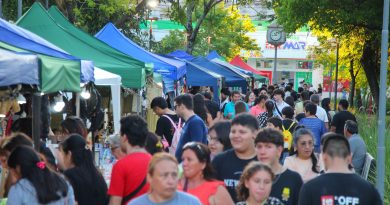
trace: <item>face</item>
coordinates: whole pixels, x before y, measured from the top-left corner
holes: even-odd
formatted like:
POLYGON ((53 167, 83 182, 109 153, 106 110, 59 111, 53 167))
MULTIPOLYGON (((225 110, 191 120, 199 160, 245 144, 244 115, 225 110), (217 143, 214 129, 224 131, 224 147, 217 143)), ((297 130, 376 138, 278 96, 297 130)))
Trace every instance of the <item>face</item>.
POLYGON ((223 151, 224 147, 222 143, 219 141, 216 133, 215 130, 211 130, 209 133, 209 141, 208 146, 212 155, 214 156, 219 153, 223 151))
POLYGON ((190 149, 188 149, 183 152, 182 158, 183 172, 185 177, 190 179, 195 177, 201 175, 206 165, 205 163, 200 162, 196 155, 194 151, 190 149))
POLYGON ((254 146, 254 141, 256 133, 255 131, 245 126, 239 125, 235 124, 237 125, 232 125, 229 137, 231 142, 232 146, 236 152, 240 152, 241 153, 246 151, 252 147, 254 146))
POLYGON ((245 181, 245 187, 248 188, 249 192, 249 196, 259 203, 259 204, 265 201, 269 196, 271 191, 272 185, 272 179, 270 173, 264 170, 260 170, 255 173, 249 180, 245 181))
POLYGON ((256 144, 256 149, 257 159, 261 162, 266 164, 272 167, 275 163, 279 163, 279 159, 283 150, 283 147, 279 146, 278 148, 275 144, 271 143, 266 143, 260 142, 256 144))
POLYGON ((176 114, 180 117, 183 117, 182 112, 184 105, 179 105, 175 103, 175 106, 174 106, 176 114))
POLYGON ((157 115, 159 116, 163 115, 163 110, 161 108, 156 106, 156 107, 153 108, 153 112, 157 115))
POLYGON ((232 97, 232 101, 235 102, 239 102, 237 101, 241 100, 241 95, 239 94, 234 94, 232 97))
POLYGON ((123 158, 123 157, 127 155, 123 152, 122 151, 120 147, 111 147, 110 150, 111 148, 111 153, 114 155, 115 159, 119 160, 123 158))
POLYGON ((65 170, 69 169, 72 165, 71 156, 71 152, 66 153, 60 148, 59 147, 58 156, 58 164, 61 170, 65 170))
POLYGON ((277 101, 281 101, 282 99, 282 95, 279 94, 275 94, 274 96, 274 100, 277 101))
POLYGON ((303 159, 308 159, 310 158, 314 148, 314 144, 313 137, 312 137, 309 135, 303 135, 298 139, 297 144, 295 147, 297 151, 299 157, 303 159))
POLYGON ((260 94, 267 95, 268 95, 267 91, 266 90, 262 90, 261 89, 260 94))
POLYGON ((250 103, 251 102, 255 101, 255 99, 256 97, 254 93, 252 93, 254 92, 250 93, 249 98, 250 103))
POLYGON ((176 191, 176 189, 178 182, 178 169, 177 164, 171 161, 165 160, 164 160, 155 164, 153 175, 148 174, 147 178, 149 183, 151 187, 151 194, 155 194, 164 199, 168 199, 172 197, 176 191))

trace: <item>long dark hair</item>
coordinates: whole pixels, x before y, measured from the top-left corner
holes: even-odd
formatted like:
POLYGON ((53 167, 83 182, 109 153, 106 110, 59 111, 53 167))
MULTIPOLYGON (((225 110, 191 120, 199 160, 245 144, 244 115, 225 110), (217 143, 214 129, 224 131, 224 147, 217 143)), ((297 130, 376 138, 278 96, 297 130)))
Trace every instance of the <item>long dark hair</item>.
MULTIPOLYGON (((295 130, 293 134, 293 139, 294 145, 297 145, 297 143, 300 137, 304 135, 308 135, 312 137, 313 141, 315 140, 314 135, 311 130, 310 130, 306 128, 299 128, 295 130)), ((312 171, 316 173, 319 173, 318 166, 318 160, 314 153, 314 150, 313 150, 310 157, 311 157, 312 163, 312 171)), ((293 155, 294 154, 298 155, 297 151, 294 151, 293 155)))
POLYGON ((269 118, 273 116, 273 111, 276 105, 275 104, 272 100, 267 100, 265 103, 266 113, 267 111, 267 117, 269 118))
POLYGON ((197 114, 207 125, 207 112, 208 112, 206 107, 205 104, 204 96, 201 94, 199 93, 194 95, 193 100, 194 107, 193 108, 194 113, 197 114))
POLYGON ((184 151, 189 149, 193 151, 200 162, 206 164, 205 168, 203 169, 203 173, 204 179, 210 181, 214 179, 215 179, 215 172, 213 168, 211 163, 210 152, 209 148, 205 145, 201 143, 197 142, 190 142, 186 144, 185 144, 183 148, 183 154, 184 152, 184 151))
POLYGON ((46 204, 51 202, 56 201, 67 196, 68 190, 68 186, 65 180, 60 176, 54 172, 49 169, 39 158, 38 154, 30 147, 24 146, 20 146, 15 148, 9 157, 7 164, 11 168, 15 169, 20 166, 21 177, 27 179, 33 186, 37 194, 39 204, 46 204))
POLYGON ((63 152, 67 154, 71 151, 71 160, 75 167, 73 169, 77 170, 77 172, 83 179, 88 184, 95 185, 89 188, 94 189, 94 193, 100 194, 100 192, 106 191, 107 187, 103 177, 100 173, 95 167, 92 152, 86 147, 86 143, 85 139, 81 136, 77 134, 71 134, 67 139, 60 143, 59 147, 63 152), (100 190, 101 187, 105 187, 105 190, 100 190))
POLYGON ((215 130, 217 137, 218 141, 222 144, 223 144, 223 151, 225 151, 232 148, 231 142, 229 137, 231 128, 231 124, 230 121, 220 121, 218 122, 217 122, 211 127, 208 130, 209 134, 212 130, 215 130))
POLYGON ((68 134, 72 134, 75 133, 80 135, 85 138, 87 135, 87 129, 84 122, 83 122, 81 118, 74 116, 70 116, 61 122, 61 126, 64 131, 66 130, 68 134))

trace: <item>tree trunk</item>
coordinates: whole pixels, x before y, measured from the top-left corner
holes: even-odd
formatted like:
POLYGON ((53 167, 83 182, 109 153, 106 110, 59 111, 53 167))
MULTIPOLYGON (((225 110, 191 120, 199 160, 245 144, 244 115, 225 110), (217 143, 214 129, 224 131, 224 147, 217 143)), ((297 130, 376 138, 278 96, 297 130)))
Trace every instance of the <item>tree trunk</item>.
POLYGON ((349 97, 349 103, 350 107, 354 107, 354 99, 355 93, 356 77, 358 75, 355 75, 353 66, 354 62, 353 58, 350 62, 350 68, 349 70, 351 78, 351 87, 349 97))
POLYGON ((362 66, 365 72, 366 77, 370 88, 371 93, 374 99, 375 104, 378 105, 379 103, 379 88, 378 77, 379 65, 377 61, 376 60, 375 61, 379 45, 377 41, 375 39, 371 38, 365 42, 361 59, 362 66))

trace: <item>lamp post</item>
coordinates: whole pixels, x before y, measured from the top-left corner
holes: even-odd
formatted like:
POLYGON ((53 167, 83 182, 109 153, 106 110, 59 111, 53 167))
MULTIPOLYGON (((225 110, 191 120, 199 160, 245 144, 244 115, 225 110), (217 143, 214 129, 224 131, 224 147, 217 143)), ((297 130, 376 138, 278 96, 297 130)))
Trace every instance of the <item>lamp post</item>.
POLYGON ((275 48, 274 67, 273 71, 272 82, 273 84, 277 83, 277 75, 276 71, 277 67, 277 47, 285 43, 286 39, 286 34, 283 30, 283 27, 279 25, 275 22, 274 22, 268 26, 267 35, 267 42, 274 46, 275 48))
POLYGON ((147 20, 150 20, 149 37, 149 51, 153 50, 152 49, 152 31, 153 33, 152 24, 153 20, 157 20, 157 18, 155 17, 149 17, 149 15, 152 10, 153 9, 158 6, 158 1, 156 0, 148 0, 147 3, 147 16, 148 16, 147 20))
POLYGON ((0 0, 0 18, 3 18, 2 9, 2 0, 0 0))
POLYGON ((18 20, 22 15, 22 0, 18 0, 17 14, 18 20))
POLYGON ((334 90, 335 94, 334 105, 334 109, 336 112, 337 106, 337 96, 338 80, 338 69, 339 53, 339 43, 337 39, 336 41, 336 66, 335 81, 335 92, 334 90))

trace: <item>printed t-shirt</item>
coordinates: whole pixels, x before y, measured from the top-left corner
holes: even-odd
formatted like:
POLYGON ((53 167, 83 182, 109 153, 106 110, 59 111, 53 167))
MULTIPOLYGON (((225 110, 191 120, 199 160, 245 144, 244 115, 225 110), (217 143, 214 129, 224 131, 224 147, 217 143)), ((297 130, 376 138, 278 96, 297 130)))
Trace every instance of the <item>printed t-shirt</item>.
MULTIPOLYGON (((210 205, 209 200, 210 196, 211 196, 215 195, 219 186, 224 186, 224 183, 221 181, 207 181, 202 184, 192 189, 188 189, 186 192, 194 196, 195 196, 201 201, 202 205, 210 205)), ((178 186, 178 190, 183 191, 183 187, 180 182, 178 186)))
MULTIPOLYGON (((162 137, 164 136, 170 145, 171 145, 174 132, 175 132, 175 128, 172 125, 172 124, 168 118, 164 116, 161 116, 158 120, 157 122, 156 129, 155 133, 159 136, 162 137)), ((177 124, 179 120, 178 116, 177 115, 165 114, 169 117, 177 124)))
POLYGON ((286 169, 282 174, 276 175, 273 183, 271 192, 270 196, 277 198, 281 201, 282 201, 284 205, 294 205, 298 204, 298 199, 300 190, 303 183, 302 180, 301 176, 297 173, 288 169, 286 169))
POLYGON ((326 173, 319 176, 303 185, 302 189, 300 193, 299 201, 299 205, 360 205, 382 205, 382 202, 378 192, 374 186, 360 177, 359 175, 351 173, 326 173))
POLYGON ((189 194, 183 192, 177 191, 176 191, 175 195, 171 200, 161 203, 156 203, 152 202, 149 198, 149 194, 145 194, 135 199, 129 203, 127 204, 130 205, 201 205, 200 201, 195 197, 189 194))
POLYGON ((195 114, 188 119, 184 125, 182 129, 182 133, 179 140, 175 155, 178 161, 181 162, 182 150, 183 147, 186 143, 191 142, 200 142, 206 144, 207 144, 207 139, 208 131, 206 126, 204 122, 199 116, 195 114))
POLYGON ((226 151, 221 153, 214 158, 212 162, 213 167, 216 171, 216 176, 218 180, 223 180, 228 190, 230 195, 235 203, 236 201, 237 203, 236 192, 236 188, 239 182, 239 180, 242 174, 243 170, 248 163, 256 160, 256 157, 255 157, 251 159, 245 160, 238 158, 233 149, 230 149, 226 151))
MULTIPOLYGON (((141 152, 135 152, 137 153, 132 153, 120 160, 115 163, 112 170, 110 186, 109 185, 108 195, 113 196, 118 196, 123 198, 133 192, 143 181, 146 177, 148 164, 151 159, 151 155, 147 153, 141 152)), ((134 198, 141 195, 145 193, 149 190, 149 184, 145 184, 141 190, 134 196, 134 198)))

